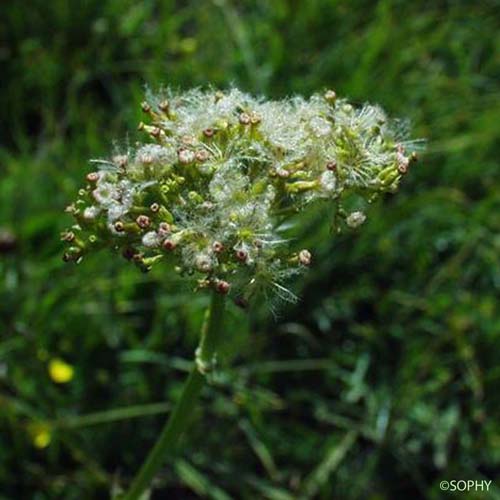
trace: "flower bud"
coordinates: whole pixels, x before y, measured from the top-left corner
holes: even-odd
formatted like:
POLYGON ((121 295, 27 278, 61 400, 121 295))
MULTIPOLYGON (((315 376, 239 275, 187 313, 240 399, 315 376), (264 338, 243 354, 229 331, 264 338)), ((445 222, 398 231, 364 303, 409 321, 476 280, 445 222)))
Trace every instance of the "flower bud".
POLYGON ((194 152, 190 150, 186 149, 180 149, 178 153, 178 158, 180 163, 183 164, 188 164, 192 163, 195 159, 196 157, 194 152))
POLYGON ((112 160, 114 164, 120 168, 124 168, 127 166, 128 162, 128 156, 126 155, 115 155, 112 160))
POLYGON ((97 182, 99 180, 100 174, 97 172, 90 172, 92 173, 88 173, 86 176, 87 181, 93 183, 97 182))
POLYGON ((148 228, 150 225, 150 219, 148 216, 144 215, 140 215, 136 218, 136 222, 139 227, 143 229, 148 228))
POLYGON ((215 253, 219 254, 223 252, 224 250, 224 246, 221 242, 217 241, 214 241, 212 244, 212 249, 215 253))
POLYGON ((335 103, 337 96, 335 91, 331 89, 330 89, 326 91, 324 95, 325 100, 326 100, 331 103, 335 103))
POLYGON ((216 280, 215 283, 215 288, 217 292, 223 295, 229 294, 228 293, 231 285, 226 281, 224 280, 216 280))
POLYGON ((113 226, 116 231, 119 232, 123 232, 124 230, 124 225, 122 221, 116 221, 113 226))
POLYGON ((209 153, 207 150, 203 149, 202 150, 198 150, 195 155, 197 161, 201 162, 205 162, 209 157, 209 153))
POLYGON ((168 112, 169 108, 169 101, 166 99, 165 99, 161 101, 158 106, 161 111, 165 113, 168 112))
POLYGON ((62 241, 71 242, 75 240, 75 235, 73 231, 66 231, 61 234, 61 239, 62 241))
POLYGON ((163 243, 162 245, 164 249, 168 251, 174 251, 177 245, 174 241, 170 239, 166 239, 163 243))
POLYGON ((203 130, 203 133, 205 137, 210 138, 214 136, 215 132, 216 131, 212 128, 207 128, 203 130))
POLYGON ((202 254, 198 254, 195 258, 195 266, 197 270, 201 272, 206 273, 210 272, 212 269, 212 261, 208 255, 206 254, 200 253, 202 254))
POLYGON ((335 160, 331 160, 326 163, 326 169, 330 171, 336 171, 337 167, 337 163, 335 160))
POLYGON ((150 208, 151 212, 156 213, 160 210, 160 206, 159 204, 155 202, 150 205, 150 208))
POLYGON ((304 249, 299 252, 298 257, 300 264, 304 265, 305 266, 309 266, 311 263, 312 256, 310 252, 308 250, 304 249))
POLYGON ((163 237, 171 233, 171 225, 166 222, 161 222, 159 225, 158 230, 158 234, 163 237))
POLYGON ((246 250, 242 249, 238 249, 235 251, 235 255, 237 259, 241 262, 247 262, 248 258, 248 253, 246 250))
POLYGON ((250 115, 246 113, 241 113, 239 116, 239 122, 243 125, 248 125, 251 121, 250 115))
POLYGON ((365 222, 366 218, 365 214, 360 211, 356 211, 351 213, 347 216, 346 221, 347 225, 352 228, 355 228, 359 226, 365 222))

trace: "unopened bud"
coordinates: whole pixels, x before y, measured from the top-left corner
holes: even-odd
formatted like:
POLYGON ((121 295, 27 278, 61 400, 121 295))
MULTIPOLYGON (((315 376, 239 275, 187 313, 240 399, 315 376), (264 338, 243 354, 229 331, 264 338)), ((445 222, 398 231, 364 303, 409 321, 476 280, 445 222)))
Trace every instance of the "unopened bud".
POLYGON ((253 125, 255 125, 261 122, 261 117, 258 113, 252 112, 250 115, 250 120, 253 125))
POLYGON ((221 242, 217 241, 214 241, 212 245, 212 250, 216 253, 222 253, 224 250, 224 246, 221 242))
POLYGON ((231 286, 227 281, 223 280, 217 280, 215 283, 215 288, 217 292, 223 295, 226 295, 229 291, 231 286))
POLYGON ((197 151, 195 155, 197 161, 201 162, 205 162, 209 157, 209 153, 207 150, 203 149, 198 151, 197 151))
POLYGON ((360 211, 356 211, 351 213, 347 216, 346 221, 347 225, 352 228, 355 228, 359 226, 365 222, 366 218, 365 214, 360 211))
POLYGON ((330 89, 325 92, 324 97, 327 101, 333 103, 336 101, 337 97, 336 93, 334 90, 330 89))
POLYGON ((161 236, 165 236, 171 233, 171 225, 166 222, 162 222, 159 224, 158 231, 159 235, 161 236))
POLYGON ((173 251, 176 247, 177 246, 175 242, 173 240, 169 239, 168 239, 163 242, 163 248, 168 251, 173 251))
POLYGON ((126 155, 117 155, 113 157, 113 163, 119 167, 120 168, 124 168, 128 163, 128 156, 126 155))
POLYGON ((86 175, 86 178, 88 182, 94 183, 98 181, 100 176, 98 172, 91 172, 86 175))
POLYGON ((246 113, 241 113, 239 116, 239 122, 244 125, 248 125, 251 121, 250 115, 246 113))
POLYGON ((237 259, 241 262, 246 262, 248 259, 248 254, 246 251, 242 249, 238 249, 235 253, 237 259))
POLYGON ((73 231, 66 231, 61 234, 61 240, 63 241, 70 242, 74 241, 75 237, 75 235, 73 231))
POLYGON ((298 255, 299 261, 302 265, 307 266, 311 264, 312 255, 311 254, 308 250, 304 249, 300 251, 298 255))
POLYGON ((188 164, 192 163, 195 159, 195 154, 193 151, 186 149, 180 149, 178 153, 178 158, 180 163, 183 164, 188 164))
POLYGON ((337 168, 337 162, 334 160, 330 160, 332 161, 328 161, 326 165, 326 169, 330 171, 335 171, 337 168))
POLYGON ((149 227, 150 225, 150 219, 148 216, 144 215, 139 215, 136 220, 136 222, 139 227, 144 229, 149 227))

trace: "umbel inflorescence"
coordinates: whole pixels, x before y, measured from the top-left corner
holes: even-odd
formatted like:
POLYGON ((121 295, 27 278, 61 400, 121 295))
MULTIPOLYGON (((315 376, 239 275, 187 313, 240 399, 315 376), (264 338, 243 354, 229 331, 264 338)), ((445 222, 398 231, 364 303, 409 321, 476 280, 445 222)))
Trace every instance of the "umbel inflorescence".
POLYGON ((184 275, 194 277, 200 288, 212 288, 221 293, 246 298, 263 289, 272 288, 282 294, 284 279, 308 267, 312 258, 309 250, 290 251, 290 243, 283 235, 284 222, 319 200, 329 201, 337 226, 355 227, 363 223, 366 217, 362 211, 346 212, 342 201, 353 194, 368 202, 381 193, 395 191, 416 154, 406 150, 412 145, 401 137, 399 124, 390 121, 380 107, 369 105, 354 107, 331 91, 305 99, 299 97, 269 102, 232 89, 226 92, 194 89, 186 92, 164 91, 159 96, 151 95, 141 105, 148 122, 138 124, 148 139, 105 160, 93 161, 100 167, 86 176, 86 186, 79 191, 78 200, 67 208, 77 221, 62 237, 70 245, 63 257, 67 261, 80 262, 86 254, 107 247, 117 251, 146 271, 162 259, 184 275))

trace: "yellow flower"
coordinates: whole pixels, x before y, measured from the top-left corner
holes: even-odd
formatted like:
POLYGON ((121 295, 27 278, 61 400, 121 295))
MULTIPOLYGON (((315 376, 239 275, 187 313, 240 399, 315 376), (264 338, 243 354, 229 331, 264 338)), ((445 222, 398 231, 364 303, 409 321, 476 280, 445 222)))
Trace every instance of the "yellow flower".
POLYGON ((62 360, 58 358, 53 358, 49 363, 48 368, 49 374, 52 380, 56 383, 66 383, 72 380, 74 375, 74 368, 70 365, 62 360))
POLYGON ((50 427, 45 424, 41 423, 35 423, 30 425, 28 429, 30 434, 32 438, 33 444, 36 448, 41 449, 48 447, 51 442, 51 434, 50 427))

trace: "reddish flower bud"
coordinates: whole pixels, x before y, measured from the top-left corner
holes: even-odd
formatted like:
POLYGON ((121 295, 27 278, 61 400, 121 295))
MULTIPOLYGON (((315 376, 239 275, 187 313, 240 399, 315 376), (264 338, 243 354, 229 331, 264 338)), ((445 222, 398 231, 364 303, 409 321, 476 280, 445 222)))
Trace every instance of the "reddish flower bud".
POLYGON ((150 226, 150 219, 148 216, 144 215, 139 215, 136 220, 136 222, 139 227, 144 229, 150 226))
POLYGON ((332 161, 328 161, 326 165, 326 169, 330 171, 335 171, 337 168, 337 162, 334 160, 330 160, 332 161))
POLYGON ((215 130, 212 128, 208 128, 204 130, 203 131, 204 136, 208 138, 213 137, 214 133, 215 135, 215 130))
POLYGON ((135 249, 131 247, 127 247, 122 250, 122 255, 125 259, 130 260, 132 260, 135 254, 137 253, 135 249))
POLYGON ((172 240, 168 239, 163 242, 163 248, 168 251, 173 251, 176 247, 177 246, 175 242, 172 240))
POLYGON ((87 181, 93 183, 97 182, 100 176, 98 172, 90 172, 92 173, 88 173, 86 177, 87 181))
POLYGON ((219 253, 223 252, 224 248, 224 245, 220 242, 218 241, 214 241, 212 245, 212 249, 215 253, 219 253))
POLYGON ((217 280, 215 283, 215 288, 218 293, 225 295, 229 292, 231 284, 224 280, 217 280))
POLYGON ((246 262, 248 259, 248 254, 246 251, 242 249, 238 249, 235 253, 237 259, 241 262, 246 262))

